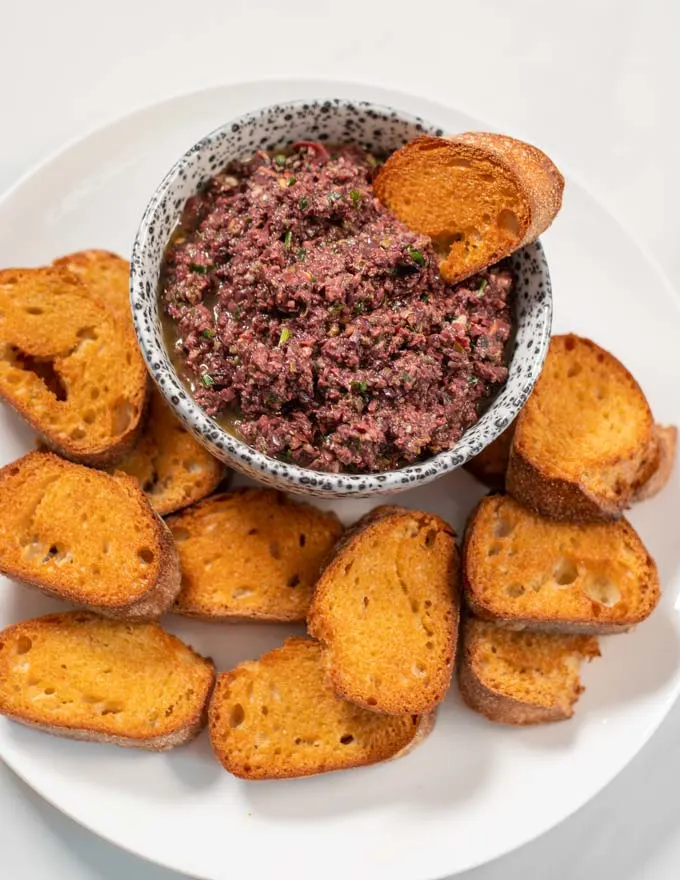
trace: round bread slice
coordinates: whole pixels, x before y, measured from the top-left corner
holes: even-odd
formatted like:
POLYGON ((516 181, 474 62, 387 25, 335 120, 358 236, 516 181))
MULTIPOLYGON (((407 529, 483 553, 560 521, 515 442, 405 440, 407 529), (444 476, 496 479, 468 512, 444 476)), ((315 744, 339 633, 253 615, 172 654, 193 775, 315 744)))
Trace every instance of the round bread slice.
POLYGON ((308 639, 290 638, 283 646, 264 655, 257 661, 247 662, 219 676, 209 707, 209 727, 212 747, 220 763, 232 774, 250 780, 293 778, 367 765, 403 756, 423 740, 433 727, 435 716, 384 716, 365 710, 337 698, 324 676, 320 645, 308 639))
POLYGON ((620 515, 659 466, 659 447, 649 404, 635 379, 615 357, 588 339, 569 334, 553 337, 542 373, 528 401, 517 420, 506 480, 507 490, 520 501, 547 516, 571 521, 612 519, 620 515))
POLYGON ((167 520, 178 547, 182 571, 182 588, 173 609, 177 614, 209 620, 299 621, 305 619, 315 583, 322 564, 343 530, 337 515, 294 500, 275 490, 253 488, 215 495, 167 520))
POLYGON ((49 615, 10 626, 0 634, 0 713, 22 724, 62 737, 160 751, 184 744, 194 738, 207 723, 206 705, 214 684, 214 665, 154 623, 130 623, 109 621, 85 612, 67 612, 49 615))
POLYGON ((450 283, 458 282, 496 262, 534 240, 550 225, 561 205, 564 179, 550 159, 537 148, 512 138, 487 132, 471 132, 446 138, 425 136, 417 138, 392 154, 379 171, 374 182, 374 189, 379 199, 412 230, 430 237, 441 258, 440 269, 443 278, 450 283))
POLYGON ((180 588, 179 560, 170 530, 155 513, 135 480, 123 474, 114 476, 66 461, 46 452, 33 452, 0 470, 0 572, 35 587, 46 593, 108 616, 131 620, 156 618, 172 604, 180 588))
POLYGON ((158 390, 154 387, 151 393, 148 416, 143 430, 132 450, 119 461, 112 470, 124 472, 136 478, 157 513, 165 516, 197 502, 214 491, 227 475, 226 467, 211 455, 183 426, 168 407, 158 390))
POLYGON ((102 306, 94 301, 81 280, 64 268, 0 270, 0 394, 41 436, 48 446, 73 461, 103 467, 111 465, 130 449, 141 429, 148 388, 148 377, 144 364, 127 325, 122 325, 102 306))
POLYGON ((445 522, 432 514, 392 506, 371 512, 350 531, 318 581, 308 616, 308 633, 321 642, 330 683, 338 696, 373 711, 394 714, 423 714, 433 709, 445 696, 452 674, 459 612, 458 581, 458 556, 453 529, 445 522))
POLYGON ((497 723, 520 725, 537 724, 565 720, 573 716, 574 705, 584 689, 580 682, 579 667, 581 661, 600 656, 597 639, 591 636, 562 635, 510 630, 492 623, 465 616, 461 628, 461 649, 458 670, 458 682, 462 697, 469 707, 497 723))
POLYGON ((464 542, 463 579, 467 604, 476 616, 510 626, 551 632, 604 634, 624 631, 648 617, 660 599, 660 587, 657 569, 637 533, 625 519, 604 523, 566 523, 544 518, 507 496, 496 495, 482 500, 468 523, 464 542))

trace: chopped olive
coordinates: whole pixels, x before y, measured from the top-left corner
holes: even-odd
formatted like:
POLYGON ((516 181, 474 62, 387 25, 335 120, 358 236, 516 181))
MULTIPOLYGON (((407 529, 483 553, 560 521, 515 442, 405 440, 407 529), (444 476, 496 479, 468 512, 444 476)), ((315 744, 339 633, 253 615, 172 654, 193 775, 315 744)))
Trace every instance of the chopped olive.
POLYGON ((278 345, 279 347, 285 344, 289 340, 291 336, 291 332, 288 327, 284 327, 281 332, 278 345))
POLYGON ((425 303, 429 302, 429 294, 422 294, 420 297, 420 301, 425 303))
POLYGON ((201 381, 205 387, 212 387, 215 383, 214 379, 207 372, 201 374, 201 381))
POLYGON ((283 168, 285 166, 286 162, 286 156, 283 154, 278 154, 273 158, 275 158, 275 162, 276 164, 279 168, 283 168))
POLYGON ((294 176, 292 176, 288 178, 287 185, 288 186, 290 187, 296 183, 296 177, 294 176))
POLYGON ((205 329, 207 330, 202 331, 202 335, 206 338, 208 339, 212 339, 216 336, 216 332, 214 330, 210 329, 205 329))
POLYGON ((204 266, 190 262, 189 267, 192 272, 199 274, 205 274, 208 272, 208 268, 204 266))
POLYGON ((359 381, 353 380, 351 383, 352 390, 359 391, 361 394, 365 394, 367 390, 367 383, 363 380, 359 381))
POLYGON ((361 199, 361 195, 360 191, 356 189, 352 189, 350 192, 350 197, 354 205, 357 207, 361 199))

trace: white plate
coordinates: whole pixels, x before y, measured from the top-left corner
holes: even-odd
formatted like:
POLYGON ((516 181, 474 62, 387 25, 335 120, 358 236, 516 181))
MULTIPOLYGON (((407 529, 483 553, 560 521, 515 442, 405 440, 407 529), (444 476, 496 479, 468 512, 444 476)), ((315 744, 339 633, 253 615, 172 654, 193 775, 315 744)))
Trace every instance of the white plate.
MULTIPOLYGON (((408 758, 392 764, 290 782, 243 783, 227 775, 211 757, 206 734, 188 747, 157 756, 55 739, 0 719, 0 755, 35 791, 86 827, 134 853, 205 880, 230 880, 236 872, 258 880, 294 873, 298 880, 365 878, 376 880, 433 880, 490 860, 527 841, 561 821, 607 784, 635 755, 667 713, 680 688, 678 597, 680 490, 677 470, 664 495, 635 509, 631 517, 659 565, 665 594, 656 614, 634 634, 603 639, 603 656, 584 671, 587 689, 571 722, 531 730, 495 727, 462 707, 454 688, 441 711, 435 733, 408 758)), ((453 131, 483 126, 476 120, 424 100, 371 88, 319 82, 273 82, 219 88, 185 96, 134 114, 68 147, 25 178, 0 203, 0 266, 40 264, 69 251, 98 246, 128 253, 144 204, 168 167, 194 140, 226 119, 255 107, 297 97, 339 95, 376 101, 416 113, 453 131)), ((621 357, 642 383, 659 421, 680 423, 677 346, 680 329, 679 301, 659 270, 613 220, 581 187, 569 180, 562 214, 544 240, 553 278, 557 331, 573 330, 592 337, 621 357)), ((225 668, 279 644, 288 630, 278 626, 225 626, 191 623, 167 617, 167 625, 225 668)), ((400 502, 437 511, 461 530, 465 513, 482 492, 469 475, 461 472, 399 498, 400 502)), ((57 608, 59 604, 6 582, 0 591, 0 626, 57 608)), ((0 447, 3 463, 31 448, 32 437, 8 411, 0 411, 0 447)), ((346 520, 354 518, 371 506, 369 501, 346 501, 336 506, 346 520)))

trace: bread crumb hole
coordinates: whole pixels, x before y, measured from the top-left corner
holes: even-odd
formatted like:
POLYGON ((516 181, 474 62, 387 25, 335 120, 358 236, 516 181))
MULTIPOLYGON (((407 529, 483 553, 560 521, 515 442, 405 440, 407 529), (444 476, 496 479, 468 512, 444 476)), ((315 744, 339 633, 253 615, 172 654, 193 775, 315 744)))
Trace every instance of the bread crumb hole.
POLYGON ((351 744, 354 740, 354 736, 350 734, 346 734, 341 737, 340 738, 340 743, 344 745, 346 745, 351 744))
POLYGON ((281 555, 280 552, 280 548, 278 542, 272 540, 269 544, 269 553, 273 559, 279 560, 281 555))
POLYGON ((582 371, 582 367, 578 362, 572 363, 569 367, 567 371, 567 378, 573 378, 579 375, 582 371))
POLYGON ((505 591, 507 595, 513 598, 517 598, 521 596, 525 593, 525 587, 521 584, 515 583, 508 586, 505 591))
POLYGON ((366 609, 368 608, 369 602, 369 597, 365 596, 364 596, 362 600, 363 608, 366 609))
POLYGON ((78 339, 83 340, 97 340, 97 335, 94 327, 90 326, 86 326, 78 330, 76 335, 78 339))
POLYGON ((425 600, 424 604, 424 608, 427 609, 431 608, 432 607, 432 603, 431 600, 427 599, 429 600, 425 600))
POLYGON ((411 598, 410 603, 411 609, 414 614, 418 613, 420 606, 420 604, 418 600, 411 598))
POLYGON ((368 706, 373 706, 377 705, 377 700, 373 697, 368 697, 366 701, 368 706))
POLYGON ((426 649, 428 650, 432 650, 434 647, 434 643, 431 641, 427 641, 425 644, 426 649))
POLYGON ((92 410, 87 410, 83 415, 83 419, 86 424, 93 424, 96 418, 96 413, 92 410))
POLYGON ((237 600, 251 596, 255 592, 252 588, 243 586, 237 589, 232 593, 232 599, 237 600))
POLYGON ((420 678, 424 677, 426 670, 422 665, 418 663, 414 663, 412 669, 413 675, 420 678))
POLYGON ((565 557, 561 557, 555 564, 553 568, 553 577, 557 586, 568 586, 574 583, 578 577, 578 570, 573 561, 565 557))
POLYGON ((190 536, 189 530, 183 527, 173 526, 171 529, 175 541, 182 541, 187 540, 190 536))
POLYGON ((49 688, 45 688, 43 692, 46 696, 50 696, 55 694, 56 692, 55 688, 53 687, 47 687, 49 688))
POLYGON ((494 536, 497 538, 502 538, 507 537, 512 533, 514 526, 504 517, 501 516, 497 518, 494 528, 494 536))
POLYGON ((505 208, 501 210, 498 216, 497 224, 500 229, 507 234, 513 237, 519 237, 519 219, 515 213, 509 209, 505 208))
POLYGON ((348 575, 352 568, 354 563, 355 562, 351 561, 349 563, 345 565, 344 570, 344 575, 348 575))
POLYGON ((240 727, 245 718, 245 711, 241 703, 237 703, 232 708, 229 717, 229 726, 233 729, 240 727))
POLYGON ((28 653, 31 649, 33 644, 31 639, 28 636, 22 635, 18 638, 16 645, 15 650, 16 655, 20 655, 28 653))
POLYGON ((134 413, 133 407, 128 400, 120 398, 113 405, 112 411, 113 435, 119 435, 124 433, 129 429, 134 413))
POLYGON ((250 536, 258 534, 258 529, 256 528, 251 528, 247 533, 248 536, 250 536))
POLYGON ((503 546, 497 542, 495 542, 490 545, 487 555, 490 557, 493 557, 499 554, 503 546))
POLYGON ((37 306, 28 306, 25 308, 25 312, 30 315, 43 315, 43 309, 37 306))
POLYGON ((76 427, 71 431, 69 436, 73 440, 78 440, 83 439, 86 435, 85 430, 81 427, 76 427))
POLYGON ((617 585, 608 578, 597 575, 592 575, 587 578, 585 583, 581 588, 584 594, 593 601, 598 603, 607 607, 612 607, 620 601, 621 597, 621 593, 617 585))
POLYGON ((287 582, 287 586, 291 588, 295 588, 299 585, 301 580, 299 574, 296 573, 289 578, 287 582))
POLYGON ((262 706, 261 709, 261 713, 263 716, 267 716, 269 711, 267 706, 262 706))
POLYGON ((306 535, 302 532, 299 537, 299 545, 301 548, 306 546, 306 535))
POLYGON ((437 535, 436 529, 431 529, 427 531, 425 538, 425 547, 430 548, 434 545, 436 538, 436 533, 437 535))
POLYGON ((148 547, 142 547, 138 552, 138 557, 142 562, 146 564, 150 564, 154 561, 155 555, 152 550, 148 547))

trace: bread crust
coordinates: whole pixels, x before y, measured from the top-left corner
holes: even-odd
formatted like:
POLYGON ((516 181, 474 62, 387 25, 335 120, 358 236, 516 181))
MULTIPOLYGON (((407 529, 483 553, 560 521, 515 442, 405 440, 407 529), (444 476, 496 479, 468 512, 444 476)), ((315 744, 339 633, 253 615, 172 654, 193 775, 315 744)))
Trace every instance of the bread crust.
POLYGON ((675 465, 677 442, 677 428, 673 426, 663 426, 656 424, 654 428, 654 435, 659 449, 658 466, 649 478, 637 491, 633 499, 636 502, 647 500, 657 495, 667 484, 672 474, 675 465))

